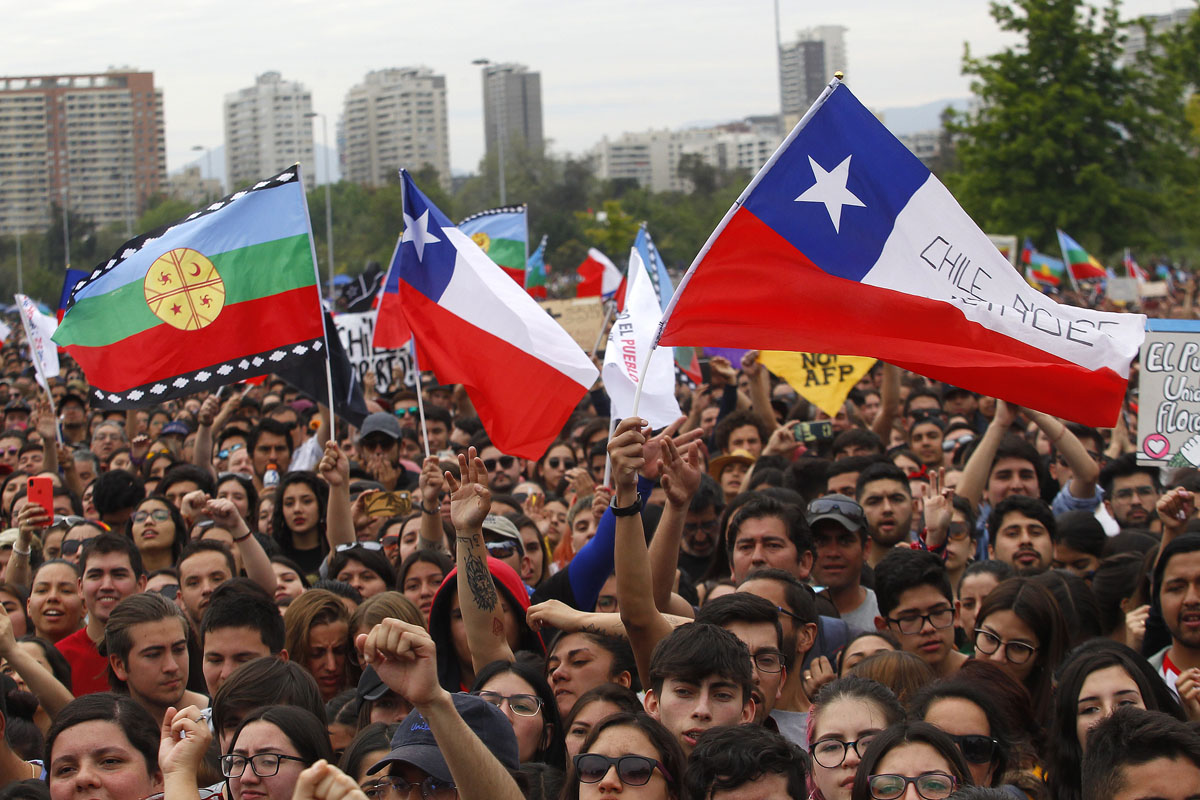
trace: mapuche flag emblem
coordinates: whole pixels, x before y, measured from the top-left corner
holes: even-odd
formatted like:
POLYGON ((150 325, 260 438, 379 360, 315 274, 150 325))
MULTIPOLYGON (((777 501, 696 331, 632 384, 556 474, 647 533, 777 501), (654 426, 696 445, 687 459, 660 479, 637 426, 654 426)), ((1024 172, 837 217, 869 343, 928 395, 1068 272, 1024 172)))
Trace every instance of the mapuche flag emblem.
POLYGON ((80 363, 92 388, 92 405, 103 408, 141 407, 259 375, 295 368, 306 360, 326 357, 325 337, 308 211, 297 166, 192 213, 187 217, 127 242, 107 261, 74 287, 54 339, 80 363))

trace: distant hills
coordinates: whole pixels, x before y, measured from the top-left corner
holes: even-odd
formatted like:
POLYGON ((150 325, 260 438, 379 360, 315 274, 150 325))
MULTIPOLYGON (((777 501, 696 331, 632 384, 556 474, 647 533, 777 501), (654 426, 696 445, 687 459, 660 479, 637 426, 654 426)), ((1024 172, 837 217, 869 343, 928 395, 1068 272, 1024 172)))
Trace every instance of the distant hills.
POLYGON ((948 106, 953 106, 958 112, 967 110, 971 102, 971 98, 959 98, 957 99, 943 99, 917 106, 889 108, 881 109, 877 112, 882 115, 885 126, 896 136, 902 136, 924 131, 940 128, 942 111, 948 106))

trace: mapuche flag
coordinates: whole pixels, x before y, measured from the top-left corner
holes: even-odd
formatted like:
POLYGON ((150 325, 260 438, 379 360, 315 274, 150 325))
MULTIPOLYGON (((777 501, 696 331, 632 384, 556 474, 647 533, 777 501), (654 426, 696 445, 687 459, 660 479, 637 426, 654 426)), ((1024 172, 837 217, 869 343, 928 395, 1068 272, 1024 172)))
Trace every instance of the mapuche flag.
POLYGON ((498 265, 520 285, 525 286, 528 238, 527 225, 527 209, 525 205, 511 207, 503 207, 486 210, 468 217, 458 224, 458 229, 471 238, 490 259, 498 265))
POLYGON ((1133 360, 1145 335, 1143 315, 1098 312, 1059 304, 1029 286, 941 184, 838 80, 831 84, 731 208, 681 282, 663 319, 660 344, 738 347, 876 357, 931 378, 1093 426, 1112 426, 1122 405, 1133 360))
POLYGON ((308 212, 298 165, 194 212, 185 218, 131 240, 73 289, 62 321, 53 338, 79 362, 93 390, 92 405, 103 408, 135 408, 296 366, 301 360, 325 358, 324 330, 308 212))

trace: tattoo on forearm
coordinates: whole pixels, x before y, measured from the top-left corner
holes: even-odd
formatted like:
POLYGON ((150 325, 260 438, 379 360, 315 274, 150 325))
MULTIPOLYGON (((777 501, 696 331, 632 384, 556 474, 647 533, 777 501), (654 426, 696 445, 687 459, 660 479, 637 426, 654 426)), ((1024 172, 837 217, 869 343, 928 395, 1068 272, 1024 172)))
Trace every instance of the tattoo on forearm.
POLYGON ((580 632, 606 636, 624 639, 628 637, 623 630, 617 631, 606 629, 599 625, 592 623, 585 623, 578 629, 580 632))
POLYGON ((468 554, 465 560, 465 569, 467 584, 476 605, 484 611, 492 612, 497 608, 498 599, 492 578, 486 567, 484 561, 474 554, 468 554))

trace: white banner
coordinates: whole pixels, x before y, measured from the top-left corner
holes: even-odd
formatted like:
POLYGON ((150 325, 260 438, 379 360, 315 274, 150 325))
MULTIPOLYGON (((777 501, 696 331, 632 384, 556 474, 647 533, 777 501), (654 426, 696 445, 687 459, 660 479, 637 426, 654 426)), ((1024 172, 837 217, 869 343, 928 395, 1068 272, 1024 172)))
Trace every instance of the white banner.
POLYGON ((382 393, 394 391, 402 384, 410 388, 416 388, 420 374, 414 369, 411 347, 394 350, 376 350, 371 345, 374 329, 375 311, 359 313, 338 314, 334 319, 341 342, 360 382, 368 371, 374 371, 376 378, 376 390, 382 393))
POLYGON ((57 327, 56 320, 40 312, 30 298, 20 293, 14 296, 20 309, 22 321, 30 351, 31 358, 37 367, 37 376, 39 384, 48 391, 47 379, 59 376, 60 370, 57 347, 51 338, 57 327))

